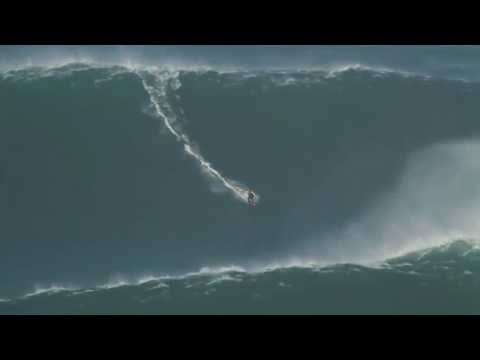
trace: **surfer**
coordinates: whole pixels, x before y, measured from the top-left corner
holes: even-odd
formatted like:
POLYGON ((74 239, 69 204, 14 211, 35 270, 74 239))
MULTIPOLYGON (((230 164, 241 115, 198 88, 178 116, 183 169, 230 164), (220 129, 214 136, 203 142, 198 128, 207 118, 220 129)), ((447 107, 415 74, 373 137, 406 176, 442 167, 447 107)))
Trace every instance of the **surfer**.
POLYGON ((249 189, 248 192, 248 201, 249 205, 253 207, 254 205, 255 207, 255 195, 253 191, 254 190, 249 189))

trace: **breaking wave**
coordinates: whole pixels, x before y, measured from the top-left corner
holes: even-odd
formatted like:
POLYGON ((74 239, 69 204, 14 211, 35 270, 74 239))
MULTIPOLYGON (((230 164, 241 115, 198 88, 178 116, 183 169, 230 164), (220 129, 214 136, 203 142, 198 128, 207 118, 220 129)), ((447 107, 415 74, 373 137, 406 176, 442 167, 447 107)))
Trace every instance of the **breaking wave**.
MULTIPOLYGON (((208 193, 187 170, 168 184, 170 192, 190 195, 168 202, 160 215, 154 204, 160 202, 153 190, 163 178, 155 177, 149 190, 138 197, 125 227, 115 218, 109 252, 124 233, 127 238, 118 241, 120 249, 130 249, 122 256, 139 261, 133 272, 143 271, 144 257, 151 255, 149 266, 164 262, 188 264, 185 271, 157 271, 176 275, 146 275, 134 280, 125 275, 95 287, 62 285, 40 286, 19 298, 1 300, 0 311, 26 312, 29 306, 39 312, 109 312, 96 303, 127 302, 111 312, 216 312, 211 299, 225 299, 223 311, 269 312, 264 302, 281 293, 291 300, 271 311, 298 311, 305 303, 294 295, 304 281, 319 291, 314 302, 304 308, 311 312, 350 312, 332 302, 322 302, 320 293, 327 290, 340 296, 361 279, 365 292, 373 291, 370 284, 388 279, 399 289, 418 291, 432 282, 441 287, 450 286, 449 278, 464 281, 460 291, 475 291, 478 251, 475 239, 480 238, 477 221, 480 201, 479 170, 476 159, 480 156, 475 108, 480 90, 477 85, 436 78, 429 75, 352 63, 320 68, 258 70, 188 66, 146 66, 134 64, 65 63, 57 66, 3 70, 0 75, 4 93, 19 96, 36 95, 48 87, 65 89, 85 83, 88 91, 106 94, 120 88, 131 113, 148 114, 161 121, 165 133, 198 168, 211 186, 208 193), (249 187, 262 193, 262 205, 252 210, 228 200, 212 201, 212 193, 227 193, 246 204, 249 187), (49 307, 49 298, 60 302, 58 310, 49 307), (232 300, 237 294, 247 305, 232 300)), ((68 129, 82 129, 89 155, 105 146, 117 160, 116 148, 106 143, 94 148, 95 127, 84 130, 77 122, 68 129)), ((118 174, 139 172, 131 183, 144 185, 150 173, 143 170, 157 167, 147 162, 138 167, 131 167, 118 174)), ((166 145, 156 152, 168 166, 178 162, 177 153, 166 145)), ((107 206, 100 219, 107 219, 115 209, 107 206)), ((414 309, 404 301, 396 308, 407 312, 414 309)), ((70 93, 58 106, 75 103, 70 93)), ((105 112, 104 119, 115 119, 123 114, 105 112)), ((72 217, 90 220, 87 210, 72 217)), ((35 126, 49 125, 47 113, 35 126)), ((87 98, 87 91, 78 94, 77 104, 87 98)), ((36 226, 41 229, 50 218, 46 215, 36 226)), ((124 108, 110 99, 104 106, 124 108)), ((129 210, 129 206, 109 199, 117 207, 129 210)), ((377 312, 364 303, 360 311, 377 312)), ((148 158, 153 146, 136 159, 148 158)), ((101 238, 107 231, 87 235, 101 238)), ((129 193, 127 186, 114 195, 129 193)), ((69 239, 66 229, 58 238, 69 239)), ((90 223, 76 229, 96 228, 90 223)), ((372 298, 379 300, 383 295, 373 292, 372 298)), ((56 138, 56 130, 48 130, 48 135, 56 138)), ((475 303, 465 311, 478 311, 475 303)), ((143 137, 131 148, 136 152, 143 137)), ((88 100, 102 105, 102 99, 88 100)), ((124 139, 132 138, 128 128, 124 139)), ((91 198, 102 197, 101 191, 91 198)))
POLYGON ((274 314, 279 313, 302 314, 346 314, 350 313, 379 314, 391 313, 422 314, 455 313, 459 314, 478 313, 480 308, 476 299, 458 298, 463 292, 475 297, 480 290, 478 272, 480 268, 480 246, 477 240, 458 240, 436 247, 423 249, 371 265, 348 264, 337 264, 328 266, 288 267, 251 272, 236 268, 212 269, 177 277, 148 277, 132 282, 125 281, 111 283, 91 288, 53 287, 42 289, 0 305, 0 313, 89 314, 138 314, 143 313, 156 314, 204 314, 274 314), (355 306, 350 303, 345 296, 353 296, 358 300, 355 306), (441 301, 433 301, 439 292, 444 295, 441 301), (410 296, 415 292, 415 300, 410 296))

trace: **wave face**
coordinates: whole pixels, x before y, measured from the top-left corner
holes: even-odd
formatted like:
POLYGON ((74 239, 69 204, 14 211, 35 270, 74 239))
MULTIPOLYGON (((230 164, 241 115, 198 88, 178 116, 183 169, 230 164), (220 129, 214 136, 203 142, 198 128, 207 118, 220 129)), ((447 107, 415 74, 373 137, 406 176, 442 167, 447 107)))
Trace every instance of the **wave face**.
MULTIPOLYGON (((100 312, 118 303, 119 312, 209 312, 211 293, 202 298, 206 307, 193 307, 194 293, 179 276, 206 267, 238 266, 246 271, 225 274, 227 282, 218 281, 245 298, 255 293, 291 292, 296 301, 279 303, 275 310, 294 312, 295 305, 311 301, 308 312, 352 312, 375 309, 352 302, 336 309, 333 299, 357 289, 349 276, 369 287, 394 276, 393 290, 377 300, 378 312, 393 310, 387 297, 401 292, 403 278, 387 268, 373 269, 366 265, 426 247, 436 247, 459 238, 480 238, 475 220, 480 198, 476 159, 480 154, 478 112, 479 84, 361 66, 321 70, 225 70, 111 66, 78 63, 55 67, 34 67, 0 73, 0 106, 1 217, 8 220, 1 228, 0 275, 2 307, 17 312, 53 312, 51 305, 57 301, 59 311, 83 311, 64 297, 86 300, 85 312, 100 312), (73 293, 113 279, 147 274, 170 274, 176 279, 167 284, 177 302, 158 306, 157 300, 133 302, 132 297, 150 289, 144 284, 73 293), (319 265, 344 263, 331 276, 302 267, 310 263, 319 265), (254 209, 246 205, 246 190, 253 187, 260 201, 254 209), (297 289, 307 289, 305 283, 319 290, 301 300, 297 289), (36 284, 40 287, 24 300, 12 301, 25 293, 36 284), (270 264, 280 267, 273 272, 259 272, 270 264), (265 292, 249 285, 251 281, 265 285, 265 292), (279 282, 296 286, 278 286, 279 282)), ((452 285, 447 278, 437 280, 436 287, 421 287, 411 275, 405 277, 407 291, 430 291, 433 299, 452 285)), ((234 306, 226 291, 223 311, 262 312, 273 304, 234 306)), ((398 311, 414 311, 414 307, 398 306, 398 311)), ((203 287, 208 293, 210 277, 206 276, 203 287)), ((164 288, 153 291, 161 298, 164 288)), ((451 309, 449 304, 432 310, 451 309)), ((476 277, 464 273, 466 281, 476 277)), ((467 312, 477 308, 465 306, 467 312)))
POLYGON ((94 288, 72 289, 55 287, 48 289, 40 289, 19 299, 0 303, 0 314, 10 313, 23 314, 478 314, 480 310, 479 298, 480 294, 480 251, 477 244, 465 240, 459 240, 446 245, 407 254, 401 257, 392 259, 372 267, 350 264, 306 268, 294 267, 251 273, 239 270, 227 270, 215 273, 206 271, 177 278, 147 278, 137 283, 121 282, 94 288))

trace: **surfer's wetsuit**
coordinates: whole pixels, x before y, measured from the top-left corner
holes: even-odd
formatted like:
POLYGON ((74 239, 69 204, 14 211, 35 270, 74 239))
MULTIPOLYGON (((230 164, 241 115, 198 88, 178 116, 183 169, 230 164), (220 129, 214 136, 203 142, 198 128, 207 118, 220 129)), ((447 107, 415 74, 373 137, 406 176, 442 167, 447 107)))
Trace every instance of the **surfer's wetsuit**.
POLYGON ((248 196, 248 201, 250 206, 254 206, 255 205, 254 201, 255 197, 254 193, 251 191, 249 191, 248 196))

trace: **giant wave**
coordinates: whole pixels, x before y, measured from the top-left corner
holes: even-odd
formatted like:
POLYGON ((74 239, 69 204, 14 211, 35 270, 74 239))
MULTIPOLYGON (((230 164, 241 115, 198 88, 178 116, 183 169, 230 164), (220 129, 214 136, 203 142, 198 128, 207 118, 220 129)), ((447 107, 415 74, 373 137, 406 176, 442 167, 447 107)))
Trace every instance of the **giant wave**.
MULTIPOLYGON (((321 274, 323 291, 352 271, 365 277, 366 285, 399 273, 408 268, 408 277, 419 273, 429 278, 444 265, 422 268, 418 262, 403 259, 401 267, 394 261, 376 270, 368 264, 419 250, 427 246, 435 248, 427 254, 441 253, 445 249, 457 261, 451 250, 466 247, 470 254, 476 254, 476 248, 462 241, 445 245, 454 239, 480 236, 475 221, 478 199, 476 158, 480 151, 475 135, 480 129, 476 122, 476 100, 480 90, 478 85, 389 69, 364 66, 356 64, 327 69, 253 71, 240 69, 146 67, 130 64, 109 66, 92 63, 76 63, 57 66, 2 71, 0 79, 3 93, 16 99, 34 94, 34 89, 60 89, 67 100, 83 109, 96 101, 88 92, 106 97, 102 106, 135 109, 141 114, 160 119, 163 132, 157 139, 159 162, 147 166, 173 169, 169 186, 173 197, 155 197, 166 201, 142 212, 149 222, 135 226, 151 230, 131 232, 125 223, 121 243, 126 252, 115 256, 129 261, 129 251, 135 251, 137 262, 131 272, 151 271, 170 274, 176 263, 187 262, 188 266, 177 271, 188 275, 152 279, 135 284, 122 279, 98 288, 62 286, 39 288, 19 300, 2 302, 11 309, 35 309, 49 312, 50 301, 59 301, 61 311, 103 312, 94 303, 121 302, 117 290, 127 296, 133 308, 119 306, 119 312, 158 311, 215 311, 207 298, 224 295, 213 285, 230 284, 246 298, 262 299, 262 290, 242 292, 241 288, 250 281, 257 284, 265 281, 265 289, 296 291, 304 279, 321 274), (245 183, 259 191, 263 199, 254 213, 231 199, 247 200, 245 183), (216 275, 207 272, 191 275, 193 269, 206 265, 215 267, 235 264, 237 271, 221 271, 216 275), (185 308, 157 304, 157 299, 173 299, 185 301, 185 308), (195 172, 177 157, 181 148, 196 168, 195 172), (205 303, 205 308, 189 306, 197 294, 205 303), (197 279, 202 292, 190 293, 192 279, 197 279), (295 287, 279 275, 286 272, 294 278, 295 287), (270 271, 258 271, 268 264, 278 264, 270 271), (230 193, 234 198, 217 197, 216 193, 230 193), (141 293, 153 290, 152 301, 141 293), (204 176, 209 183, 200 182, 195 174, 204 176), (79 297, 88 303, 72 305, 79 297), (144 311, 134 305, 137 300, 145 306, 144 311), (120 96, 127 104, 114 103, 120 96), (33 301, 47 302, 35 307, 33 301), (173 264, 163 270, 162 263, 173 264), (176 288, 182 295, 169 292, 176 288)), ((308 311, 345 311, 321 300, 319 293, 308 311)), ((475 264, 451 270, 467 279, 475 279, 475 264)), ((227 301, 225 311, 267 311, 267 307, 236 307, 227 301)), ((133 159, 127 172, 139 173, 140 181, 154 173, 134 165, 133 159)), ((138 160, 147 150, 154 163, 155 146, 138 152, 138 160)), ((90 122, 80 132, 94 137, 90 122)), ((363 303, 364 308, 352 307, 351 311, 376 311, 363 303)), ((156 188, 153 179, 144 195, 151 193, 156 188)), ((58 233, 65 240, 71 234, 68 229, 58 233)), ((99 217, 108 216, 109 208, 106 204, 99 217)), ((107 108, 105 118, 120 116, 122 112, 110 114, 107 108)), ((122 119, 122 123, 134 127, 133 119, 122 119)), ((105 235, 113 248, 116 236, 105 235)), ((79 250, 80 257, 87 258, 87 250, 79 250)), ((100 145, 89 143, 97 151, 102 151, 100 145)), ((89 261, 106 261, 104 256, 89 261)), ((91 150, 84 146, 78 153, 91 150)), ((109 271, 104 267, 102 277, 109 271)))

